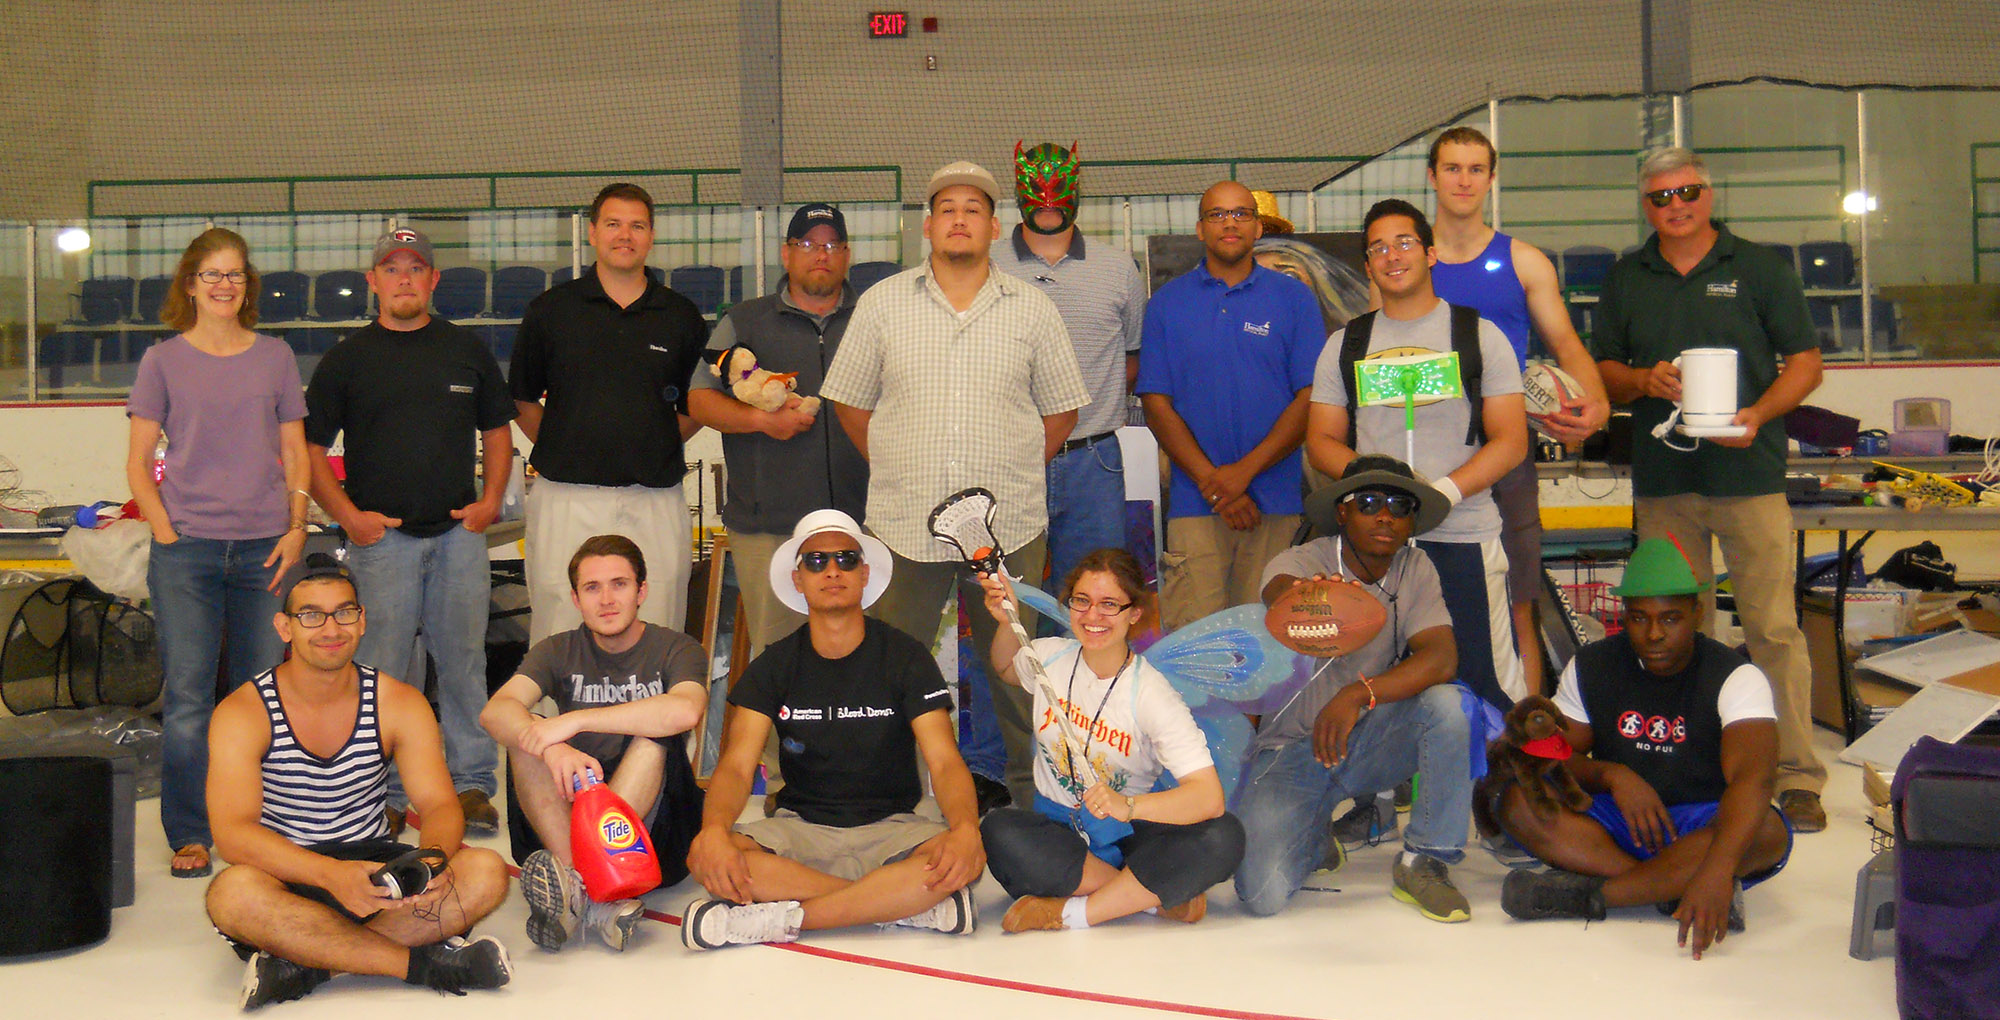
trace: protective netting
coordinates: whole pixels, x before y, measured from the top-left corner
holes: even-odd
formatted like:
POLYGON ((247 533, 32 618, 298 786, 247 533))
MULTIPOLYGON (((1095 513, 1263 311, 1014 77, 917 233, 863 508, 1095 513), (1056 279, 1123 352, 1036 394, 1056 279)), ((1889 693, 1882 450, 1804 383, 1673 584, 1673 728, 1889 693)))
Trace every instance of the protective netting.
POLYGON ((1219 176, 1216 161, 1261 157, 1292 160, 1259 168, 1272 190, 1304 189, 1339 171, 1338 159, 1371 156, 1495 98, 1628 95, 1763 78, 1831 86, 2000 87, 2000 20, 1987 0, 1936 0, 1906 12, 1859 0, 1791 2, 1510 0, 1458 6, 1394 2, 1040 3, 938 0, 910 13, 907 38, 868 39, 869 4, 764 0, 688 0, 651 4, 512 0, 415 8, 398 0, 265 0, 178 4, 144 0, 15 0, 0 9, 0 131, 8 140, 8 173, 0 176, 0 217, 79 216, 93 197, 100 216, 576 205, 604 178, 561 174, 709 170, 660 181, 662 202, 735 203, 781 162, 787 202, 804 193, 852 201, 919 198, 925 174, 952 157, 1002 165, 1017 137, 1080 139, 1085 162, 1191 160, 1139 170, 1112 186, 1154 193, 1194 191, 1219 176), (87 187, 88 181, 281 178, 230 184, 87 187), (902 171, 814 174, 808 190, 803 169, 862 166, 902 171), (325 179, 386 174, 467 176, 355 182, 325 179))

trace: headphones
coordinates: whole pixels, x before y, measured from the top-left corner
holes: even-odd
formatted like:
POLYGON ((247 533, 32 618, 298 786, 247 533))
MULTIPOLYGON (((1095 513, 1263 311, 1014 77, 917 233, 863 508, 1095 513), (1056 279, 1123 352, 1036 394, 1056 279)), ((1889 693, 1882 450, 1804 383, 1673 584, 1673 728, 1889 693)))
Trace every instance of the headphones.
POLYGON ((448 859, 441 849, 434 847, 421 847, 405 853, 387 862, 373 874, 374 883, 383 888, 390 899, 400 899, 422 892, 437 874, 446 868, 448 859))

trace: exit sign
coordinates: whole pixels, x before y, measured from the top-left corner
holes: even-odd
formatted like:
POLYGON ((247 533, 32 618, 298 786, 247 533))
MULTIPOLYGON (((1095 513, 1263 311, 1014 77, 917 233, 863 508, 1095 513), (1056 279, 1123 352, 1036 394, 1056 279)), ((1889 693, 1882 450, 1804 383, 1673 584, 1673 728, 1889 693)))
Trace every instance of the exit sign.
POLYGON ((906 12, 873 12, 868 15, 868 33, 870 38, 900 38, 906 36, 909 28, 909 19, 906 12))

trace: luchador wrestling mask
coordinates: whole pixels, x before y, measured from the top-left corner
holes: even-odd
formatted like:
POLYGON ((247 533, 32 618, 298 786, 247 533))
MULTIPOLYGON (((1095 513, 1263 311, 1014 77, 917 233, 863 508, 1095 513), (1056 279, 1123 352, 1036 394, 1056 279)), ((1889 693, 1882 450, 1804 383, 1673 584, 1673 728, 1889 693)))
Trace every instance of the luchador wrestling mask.
POLYGON ((1071 227, 1077 218, 1079 165, 1075 155, 1076 143, 1067 149, 1051 143, 1043 143, 1025 151, 1018 141, 1015 154, 1017 199, 1026 230, 1044 234, 1057 234, 1071 227), (1045 208, 1056 210, 1061 216, 1060 224, 1050 230, 1036 224, 1036 212, 1045 208))

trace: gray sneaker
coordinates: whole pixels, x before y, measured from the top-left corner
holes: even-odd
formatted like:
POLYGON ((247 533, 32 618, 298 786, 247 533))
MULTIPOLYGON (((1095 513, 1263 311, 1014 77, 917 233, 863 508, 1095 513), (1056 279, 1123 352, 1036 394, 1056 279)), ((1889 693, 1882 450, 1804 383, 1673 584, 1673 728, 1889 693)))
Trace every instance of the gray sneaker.
POLYGON ((1468 922, 1471 915, 1468 901, 1452 884, 1446 865, 1438 859, 1419 854, 1414 865, 1405 865, 1403 856, 1399 854, 1392 870, 1392 893, 1397 899, 1414 906, 1428 919, 1446 923, 1468 922))
POLYGON ((1510 870, 1534 869, 1543 863, 1534 855, 1505 832, 1501 832, 1489 837, 1482 837, 1480 844, 1483 849, 1510 870))
POLYGON ((706 950, 732 944, 783 943, 798 940, 804 912, 797 901, 779 901, 738 905, 722 899, 696 899, 688 904, 683 913, 681 932, 683 942, 689 949, 706 950))
POLYGON ((1588 920, 1602 920, 1607 916, 1603 893, 1603 879, 1558 869, 1546 871, 1511 871, 1503 882, 1501 907, 1509 916, 1521 920, 1533 920, 1551 918, 1574 918, 1588 920))
POLYGON ((584 909, 584 926, 597 933, 608 947, 620 953, 624 950, 640 922, 644 919, 645 905, 640 899, 626 899, 603 903, 590 902, 584 909))
POLYGON ((948 934, 972 934, 977 928, 977 912, 970 886, 957 890, 934 906, 917 914, 891 922, 892 925, 936 930, 948 934))
POLYGON ((580 878, 574 870, 560 863, 545 849, 530 854, 521 868, 519 884, 530 911, 525 931, 533 943, 545 951, 559 952, 577 933, 582 924, 585 905, 588 901, 580 878))
POLYGON ((1352 808, 1331 823, 1331 834, 1345 851, 1351 853, 1367 847, 1375 846, 1394 838, 1398 834, 1397 816, 1389 798, 1378 796, 1365 796, 1356 799, 1352 808))

